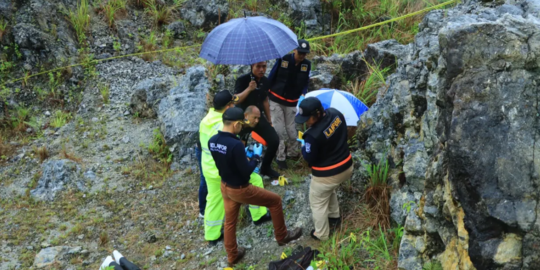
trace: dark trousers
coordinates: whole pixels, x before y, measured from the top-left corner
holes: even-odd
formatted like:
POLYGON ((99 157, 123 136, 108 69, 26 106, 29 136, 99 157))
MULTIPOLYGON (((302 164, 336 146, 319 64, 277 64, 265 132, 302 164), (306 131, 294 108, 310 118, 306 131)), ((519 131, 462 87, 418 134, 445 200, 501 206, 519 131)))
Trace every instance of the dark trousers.
POLYGON ((141 268, 140 268, 125 258, 123 256, 120 260, 120 266, 118 263, 114 262, 110 263, 109 266, 110 267, 114 267, 113 270, 141 270, 141 268))
POLYGON ((253 130, 254 131, 265 140, 267 145, 267 149, 262 162, 260 171, 264 175, 271 167, 272 162, 276 155, 279 145, 279 136, 275 130, 270 124, 265 117, 261 117, 258 124, 253 130))
POLYGON ((198 147, 196 147, 196 156, 197 156, 200 173, 200 177, 199 196, 199 210, 200 214, 204 215, 205 213, 206 203, 206 199, 208 192, 207 185, 202 171, 202 167, 201 160, 202 150, 198 147))
POLYGON ((232 262, 236 259, 238 254, 236 236, 236 225, 241 204, 247 204, 267 207, 270 211, 272 218, 275 238, 278 242, 283 240, 287 235, 287 229, 285 224, 281 198, 278 194, 269 191, 249 184, 247 187, 236 189, 229 187, 223 182, 221 184, 221 190, 224 203, 225 213, 224 244, 228 257, 228 261, 232 262))

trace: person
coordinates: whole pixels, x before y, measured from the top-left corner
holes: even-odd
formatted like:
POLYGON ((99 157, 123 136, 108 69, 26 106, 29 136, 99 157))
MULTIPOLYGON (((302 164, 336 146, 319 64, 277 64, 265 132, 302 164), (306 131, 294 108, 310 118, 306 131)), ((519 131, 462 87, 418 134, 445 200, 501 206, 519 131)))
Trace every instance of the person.
POLYGON ((249 124, 246 124, 243 128, 239 135, 244 144, 245 145, 246 145, 250 135, 253 130, 257 125, 259 122, 260 117, 261 119, 261 113, 257 106, 251 105, 245 109, 245 110, 244 114, 245 118, 249 124))
POLYGON ((262 152, 262 148, 258 151, 254 151, 252 159, 248 161, 243 144, 237 136, 242 129, 242 125, 246 123, 244 113, 241 108, 235 107, 226 110, 222 116, 223 122, 223 130, 219 132, 210 139, 208 143, 208 147, 213 157, 221 177, 221 191, 225 207, 225 247, 228 257, 228 261, 231 266, 237 263, 245 254, 245 249, 237 246, 236 235, 236 225, 241 204, 247 204, 265 206, 270 210, 272 218, 275 238, 280 246, 284 245, 299 238, 302 233, 302 228, 297 228, 288 231, 285 225, 281 199, 279 195, 255 186, 249 183, 250 176, 260 160, 260 155, 262 152))
POLYGON ((353 170, 353 163, 347 142, 347 127, 343 114, 337 110, 333 108, 324 109, 319 99, 315 97, 310 97, 303 100, 299 105, 298 114, 295 118, 295 122, 299 124, 306 124, 309 128, 303 135, 302 155, 311 168, 313 177, 311 181, 309 195, 310 206, 312 211, 315 228, 311 233, 312 237, 319 240, 327 240, 329 236, 329 223, 335 224, 340 221, 340 214, 336 191, 337 187, 343 182, 351 177, 353 170))
POLYGON ((199 168, 200 176, 200 183, 198 196, 199 204, 199 217, 204 219, 204 215, 206 206, 206 199, 208 192, 207 187, 202 168, 202 148, 200 143, 200 139, 197 139, 197 145, 195 150, 199 168))
MULTIPOLYGON (((222 115, 225 110, 234 106, 233 96, 228 90, 224 90, 217 93, 213 99, 213 106, 202 120, 199 129, 200 143, 202 147, 202 156, 201 160, 203 173, 208 189, 208 194, 206 198, 206 205, 204 219, 205 240, 209 241, 210 245, 214 245, 224 237, 221 232, 223 226, 225 213, 220 188, 221 178, 219 174, 214 161, 207 147, 209 139, 223 128, 222 119, 222 115)), ((265 207, 253 206, 248 208, 255 225, 259 225, 271 219, 267 210, 265 207)), ((256 174, 251 174, 250 182, 255 186, 264 187, 262 177, 256 174)))
POLYGON ((271 168, 272 162, 275 157, 279 144, 279 138, 275 130, 272 126, 272 121, 269 104, 268 96, 269 82, 267 77, 265 77, 267 66, 266 62, 259 62, 251 66, 251 72, 241 76, 236 80, 235 87, 235 93, 238 98, 236 105, 245 111, 248 106, 252 105, 256 106, 260 111, 264 113, 264 117, 260 117, 259 122, 252 130, 266 141, 267 149, 261 165, 260 171, 262 175, 266 175, 273 179, 277 179, 280 174, 271 168))
POLYGON ((296 125, 294 120, 296 113, 296 109, 299 98, 307 93, 311 68, 311 62, 305 58, 310 51, 310 46, 308 41, 302 39, 298 41, 299 46, 294 51, 294 53, 286 55, 283 58, 277 59, 269 76, 270 85, 269 94, 269 103, 274 127, 279 137, 279 144, 276 158, 276 162, 280 169, 287 169, 286 157, 298 157, 299 153, 298 151, 299 147, 297 140, 296 142, 297 134, 296 125))
POLYGON ((114 260, 112 256, 107 256, 100 267, 100 270, 107 270, 112 268, 114 270, 141 270, 141 268, 140 268, 125 258, 121 253, 116 250, 114 250, 113 252, 114 260))

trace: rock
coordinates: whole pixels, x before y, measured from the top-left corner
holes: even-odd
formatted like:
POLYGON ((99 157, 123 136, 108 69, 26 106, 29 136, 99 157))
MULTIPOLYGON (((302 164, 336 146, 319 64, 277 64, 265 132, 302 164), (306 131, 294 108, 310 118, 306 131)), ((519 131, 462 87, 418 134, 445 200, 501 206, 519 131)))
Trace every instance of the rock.
POLYGON ((163 256, 166 258, 171 257, 174 253, 173 251, 167 250, 163 253, 163 256))
POLYGON ((125 135, 127 136, 125 136, 122 138, 122 142, 127 143, 125 144, 129 143, 130 139, 129 136, 125 135))
POLYGON ((88 179, 82 175, 81 169, 78 164, 70 160, 63 159, 65 160, 47 160, 42 166, 42 174, 39 180, 36 188, 31 191, 31 195, 39 199, 48 200, 53 200, 57 193, 67 188, 74 188, 84 192, 87 191, 86 184, 88 179))
POLYGON ((182 252, 180 259, 183 260, 186 258, 186 255, 183 253, 182 252))
POLYGON ((402 45, 393 39, 391 40, 387 40, 371 44, 368 45, 366 50, 364 54, 364 58, 368 61, 384 68, 389 67, 395 66, 397 59, 405 59, 410 52, 412 46, 406 45, 402 45))
POLYGON ((50 111, 45 111, 44 115, 48 117, 51 115, 50 111))
POLYGON ((157 238, 154 233, 150 232, 146 232, 144 235, 145 241, 149 243, 155 243, 157 240, 157 238))
POLYGON ((171 87, 173 79, 171 78, 164 77, 160 78, 147 79, 142 81, 134 87, 133 94, 131 98, 130 107, 130 113, 136 115, 140 117, 152 118, 156 116, 157 105, 158 105, 162 98, 166 96, 168 91, 171 87))
POLYGON ((175 38, 181 38, 185 36, 186 34, 186 29, 184 23, 181 21, 175 21, 167 26, 167 29, 173 34, 175 38))
POLYGON ((521 261, 522 249, 521 237, 514 234, 508 234, 504 239, 499 245, 496 253, 494 257, 494 260, 497 264, 502 265, 512 262, 517 262, 521 261))
POLYGON ((206 97, 210 84, 205 74, 206 70, 203 66, 196 66, 188 69, 186 73, 182 78, 178 86, 170 90, 167 96, 160 101, 158 109, 158 118, 161 123, 161 130, 168 145, 173 147, 180 159, 189 153, 189 149, 194 145, 200 122, 204 116, 206 111, 206 97))
POLYGON ((15 39, 16 44, 22 49, 26 49, 36 51, 44 50, 50 47, 53 37, 41 31, 31 24, 25 23, 19 23, 13 27, 13 35, 15 39))
POLYGON ((227 17, 229 9, 228 0, 187 0, 180 11, 183 18, 188 21, 194 26, 198 28, 202 27, 206 29, 210 29, 211 27, 216 25, 225 21, 227 17))
POLYGON ((328 25, 331 19, 330 16, 323 16, 322 11, 321 0, 281 0, 285 6, 288 6, 289 15, 293 20, 294 25, 301 25, 305 26, 306 34, 307 36, 311 36, 325 32, 329 31, 327 26, 324 30, 322 25, 328 25))
POLYGON ((48 267, 58 263, 59 260, 62 260, 65 255, 71 256, 72 255, 79 254, 81 251, 81 247, 57 246, 55 247, 50 247, 42 249, 35 257, 33 266, 39 269, 48 267))

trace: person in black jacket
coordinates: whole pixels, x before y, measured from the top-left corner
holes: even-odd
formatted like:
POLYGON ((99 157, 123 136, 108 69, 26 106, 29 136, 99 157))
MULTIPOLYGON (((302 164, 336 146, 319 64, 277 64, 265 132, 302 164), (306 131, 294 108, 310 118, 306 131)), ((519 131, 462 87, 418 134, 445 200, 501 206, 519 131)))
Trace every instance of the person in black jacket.
POLYGON ((223 115, 223 130, 209 140, 208 146, 220 175, 221 179, 221 190, 224 202, 225 215, 224 243, 228 257, 228 261, 231 266, 238 262, 245 255, 245 249, 237 246, 236 237, 236 225, 241 204, 259 205, 267 207, 270 211, 274 229, 275 238, 280 246, 299 238, 302 233, 302 229, 298 228, 288 231, 285 225, 281 197, 277 194, 261 188, 249 184, 250 176, 258 164, 262 150, 254 154, 249 162, 246 156, 244 145, 237 136, 242 129, 242 125, 246 123, 244 113, 241 108, 235 107, 226 110, 223 115))
POLYGON ((304 145, 302 148, 302 155, 312 169, 312 178, 310 186, 309 198, 312 211, 315 228, 311 233, 312 237, 319 240, 327 240, 329 236, 329 223, 335 224, 340 222, 340 214, 336 191, 337 187, 343 182, 352 176, 353 168, 353 163, 352 158, 347 141, 347 126, 343 114, 337 110, 333 108, 324 109, 319 99, 315 97, 310 97, 303 100, 299 105, 298 114, 295 119, 296 123, 301 124, 305 123, 310 128, 303 134, 304 145))
POLYGON ((266 175, 273 179, 277 179, 281 175, 270 167, 278 149, 279 143, 279 137, 272 125, 272 121, 269 104, 268 95, 268 90, 270 85, 267 77, 264 76, 267 66, 266 62, 259 62, 251 66, 251 72, 240 77, 236 80, 235 91, 237 98, 236 105, 244 110, 251 105, 257 106, 260 112, 264 112, 264 117, 260 117, 259 122, 252 130, 266 141, 267 149, 261 165, 261 174, 266 175))
POLYGON ((296 107, 300 97, 307 93, 311 68, 311 62, 305 58, 310 51, 310 43, 303 39, 298 41, 299 46, 293 53, 276 60, 276 62, 269 76, 270 84, 269 97, 270 109, 272 116, 274 127, 280 139, 276 160, 280 169, 287 169, 286 157, 298 157, 298 151, 297 132, 294 119, 296 114, 296 107))

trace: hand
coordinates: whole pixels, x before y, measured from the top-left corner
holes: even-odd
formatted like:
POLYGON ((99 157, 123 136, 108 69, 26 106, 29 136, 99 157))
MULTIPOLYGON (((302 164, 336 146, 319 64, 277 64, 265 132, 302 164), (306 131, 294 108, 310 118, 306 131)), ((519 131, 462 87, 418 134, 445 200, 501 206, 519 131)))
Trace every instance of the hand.
POLYGON ((263 151, 263 145, 258 143, 256 143, 253 148, 253 151, 254 155, 258 155, 261 156, 263 151))
POLYGON ((248 147, 245 148, 246 154, 246 155, 249 159, 250 158, 253 156, 253 151, 250 151, 248 148, 248 147))
POLYGON ((257 82, 255 81, 251 81, 249 84, 248 88, 247 89, 248 91, 252 91, 256 89, 257 87, 257 82))
POLYGON ((305 141, 302 139, 295 139, 300 142, 301 142, 301 143, 302 148, 305 144, 305 141))

